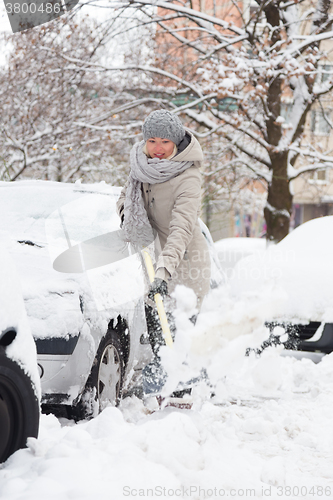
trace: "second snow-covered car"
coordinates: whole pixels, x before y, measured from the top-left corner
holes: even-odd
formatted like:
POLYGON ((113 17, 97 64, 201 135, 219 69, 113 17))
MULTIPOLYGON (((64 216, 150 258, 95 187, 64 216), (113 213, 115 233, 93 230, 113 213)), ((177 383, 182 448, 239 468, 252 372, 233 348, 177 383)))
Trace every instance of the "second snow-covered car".
POLYGON ((327 216, 306 222, 294 230, 276 245, 269 245, 266 250, 254 254, 239 261, 234 270, 230 284, 233 295, 243 294, 264 298, 270 297, 269 307, 265 314, 268 328, 271 334, 271 342, 278 342, 281 337, 286 348, 295 347, 299 353, 310 353, 313 360, 333 351, 333 297, 332 293, 333 271, 332 259, 333 247, 333 216, 327 216))
MULTIPOLYGON (((151 350, 147 339, 144 300, 147 289, 147 282, 141 259, 122 239, 115 207, 121 189, 108 186, 104 183, 92 185, 59 183, 42 181, 21 181, 13 183, 0 183, 0 217, 2 232, 6 232, 12 254, 20 273, 25 303, 36 345, 42 388, 42 404, 44 409, 65 408, 70 416, 78 418, 94 414, 105 405, 119 400, 122 390, 128 390, 135 385, 142 368, 150 360, 151 350)), ((216 286, 223 279, 219 273, 218 262, 208 230, 202 225, 211 250, 213 269, 212 285, 216 286)))

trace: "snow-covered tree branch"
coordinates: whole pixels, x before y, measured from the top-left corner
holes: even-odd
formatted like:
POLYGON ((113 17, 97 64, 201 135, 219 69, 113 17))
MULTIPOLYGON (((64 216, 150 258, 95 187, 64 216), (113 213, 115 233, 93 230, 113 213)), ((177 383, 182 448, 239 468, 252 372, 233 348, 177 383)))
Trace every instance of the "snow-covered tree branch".
MULTIPOLYGON (((333 39, 331 2, 327 0, 288 1, 274 0, 257 0, 257 9, 245 11, 245 4, 234 2, 231 10, 223 10, 223 4, 216 2, 205 12, 201 2, 149 0, 116 2, 111 0, 108 5, 106 21, 85 39, 89 40, 83 50, 82 33, 71 46, 53 40, 38 42, 40 55, 37 90, 29 74, 28 64, 14 57, 12 62, 20 67, 21 77, 15 88, 25 89, 14 102, 14 114, 5 98, 12 83, 1 87, 0 96, 5 105, 5 112, 2 117, 12 141, 8 151, 2 148, 4 161, 3 175, 8 177, 10 169, 14 178, 29 159, 50 156, 47 161, 39 160, 39 169, 45 165, 61 179, 60 173, 65 167, 77 177, 90 166, 95 175, 98 158, 104 166, 107 154, 111 164, 139 134, 143 118, 152 109, 165 106, 180 115, 200 140, 217 150, 221 144, 229 153, 220 156, 214 181, 223 188, 226 169, 240 168, 243 174, 246 165, 249 177, 263 180, 268 190, 266 210, 267 238, 279 242, 288 232, 292 204, 291 181, 313 170, 332 167, 331 150, 309 136, 310 113, 322 107, 322 100, 333 90, 333 39), (130 49, 123 57, 98 57, 99 50, 105 46, 117 50, 118 36, 133 37, 130 49), (14 127, 12 115, 20 117, 14 127), (26 148, 15 148, 14 140, 26 148)), ((329 127, 330 120, 323 107, 322 112, 329 127)), ((5 81, 12 82, 6 73, 5 81)))
MULTIPOLYGON (((237 5, 225 18, 203 11, 201 3, 157 0, 143 0, 136 2, 122 2, 124 20, 135 9, 140 12, 140 24, 156 22, 154 64, 123 66, 123 70, 135 70, 150 74, 152 79, 151 92, 164 88, 170 99, 170 108, 177 113, 181 113, 190 126, 197 129, 197 136, 203 138, 211 136, 230 143, 236 155, 237 151, 246 158, 242 164, 253 165, 252 171, 260 171, 268 183, 268 197, 265 212, 268 239, 278 241, 288 233, 292 202, 290 181, 305 173, 318 168, 331 168, 332 162, 330 151, 324 152, 321 145, 314 144, 314 150, 309 151, 307 134, 310 114, 322 96, 330 93, 333 87, 333 74, 329 71, 324 80, 318 82, 322 66, 330 63, 333 40, 331 1, 327 0, 311 0, 306 2, 271 0, 257 0, 257 12, 246 12, 237 5)), ((228 156, 227 163, 234 159, 228 156)))

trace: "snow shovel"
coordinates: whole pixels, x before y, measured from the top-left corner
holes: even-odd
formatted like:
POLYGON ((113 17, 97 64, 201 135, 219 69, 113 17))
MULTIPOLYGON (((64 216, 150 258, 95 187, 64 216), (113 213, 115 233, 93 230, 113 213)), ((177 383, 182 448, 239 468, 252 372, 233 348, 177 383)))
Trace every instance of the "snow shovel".
MULTIPOLYGON (((156 356, 153 361, 144 367, 142 371, 142 375, 143 391, 144 395, 156 395, 160 393, 166 381, 167 375, 160 363, 159 359, 156 356)), ((154 300, 156 305, 164 340, 167 346, 171 348, 173 347, 173 342, 162 298, 162 296, 158 293, 154 295, 154 300)), ((142 251, 150 283, 154 282, 155 273, 151 257, 147 249, 142 251)))
MULTIPOLYGON (((154 360, 143 368, 142 373, 143 394, 147 396, 155 396, 160 394, 167 378, 167 375, 157 356, 154 360)), ((167 346, 171 348, 173 347, 173 342, 162 298, 160 294, 155 294, 154 298, 156 305, 161 326, 164 340, 167 346)), ((199 376, 192 379, 184 383, 180 382, 176 390, 177 391, 183 391, 191 388, 200 381, 207 378, 205 371, 203 369, 199 376)), ((150 282, 154 281, 155 274, 153 265, 149 252, 143 249, 143 254, 150 282)))
MULTIPOLYGON (((163 335, 165 342, 167 346, 171 347, 173 346, 173 342, 168 322, 163 303, 162 296, 158 293, 154 295, 154 300, 156 304, 157 309, 161 325, 163 335)), ((148 251, 144 250, 143 249, 143 253, 148 274, 150 282, 153 283, 155 277, 155 273, 153 265, 152 260, 148 251)))

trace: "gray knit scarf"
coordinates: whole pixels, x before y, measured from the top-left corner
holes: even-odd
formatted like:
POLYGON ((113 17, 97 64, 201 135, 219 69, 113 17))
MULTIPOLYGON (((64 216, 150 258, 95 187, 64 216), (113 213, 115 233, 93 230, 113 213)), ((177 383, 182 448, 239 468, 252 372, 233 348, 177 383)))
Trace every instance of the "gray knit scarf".
POLYGON ((133 146, 130 155, 130 165, 131 169, 129 177, 124 205, 124 221, 123 228, 125 240, 140 248, 146 247, 154 241, 153 231, 146 212, 144 205, 141 187, 141 183, 146 183, 155 184, 167 181, 181 173, 193 165, 193 161, 176 161, 172 159, 166 159, 148 158, 143 151, 145 142, 141 141, 133 146))

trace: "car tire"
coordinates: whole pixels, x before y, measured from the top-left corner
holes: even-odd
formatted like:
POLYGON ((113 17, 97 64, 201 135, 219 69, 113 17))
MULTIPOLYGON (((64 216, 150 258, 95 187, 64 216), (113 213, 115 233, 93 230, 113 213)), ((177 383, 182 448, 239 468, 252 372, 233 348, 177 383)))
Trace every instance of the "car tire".
POLYGON ((40 412, 38 399, 34 390, 31 380, 17 363, 7 357, 4 350, 0 348, 0 462, 4 462, 9 456, 19 449, 26 447, 27 437, 32 437, 36 438, 38 435, 40 412))
POLYGON ((110 329, 101 341, 96 355, 83 393, 71 416, 76 420, 94 417, 108 405, 118 405, 121 398, 125 365, 124 360, 124 352, 119 338, 116 332, 110 329))

